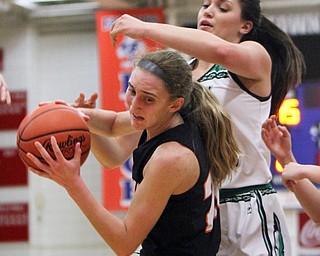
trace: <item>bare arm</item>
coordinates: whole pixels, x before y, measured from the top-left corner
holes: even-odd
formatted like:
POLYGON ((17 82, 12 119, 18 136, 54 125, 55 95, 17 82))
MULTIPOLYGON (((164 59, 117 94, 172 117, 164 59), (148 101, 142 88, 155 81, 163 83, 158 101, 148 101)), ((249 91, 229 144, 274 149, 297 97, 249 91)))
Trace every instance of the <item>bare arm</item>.
POLYGON ((91 150, 100 164, 107 168, 113 168, 122 164, 131 156, 134 149, 138 146, 138 142, 142 132, 134 130, 131 126, 129 112, 124 112, 116 113, 116 112, 98 109, 81 109, 82 112, 89 116, 89 121, 87 122, 90 128, 92 142, 91 143, 91 150))
POLYGON ((89 126, 91 134, 92 133, 104 136, 109 136, 113 137, 131 134, 136 132, 131 126, 130 119, 130 115, 129 111, 117 112, 110 110, 96 109, 96 101, 98 97, 98 93, 93 93, 90 97, 86 99, 84 93, 80 93, 78 97, 73 104, 68 104, 75 108, 76 108, 88 117, 87 123, 89 126))
POLYGON ((111 38, 115 44, 118 34, 122 34, 137 39, 141 39, 145 38, 149 39, 197 58, 206 62, 219 64, 242 77, 255 80, 263 80, 270 77, 271 71, 271 60, 269 55, 265 49, 258 43, 251 41, 241 43, 235 42, 235 43, 224 40, 210 33, 196 29, 186 28, 176 26, 167 24, 143 22, 129 15, 122 15, 114 24, 111 33, 111 38))
POLYGON ((138 142, 141 135, 141 131, 137 131, 132 128, 130 122, 130 116, 128 111, 124 112, 117 112, 99 109, 89 109, 85 108, 80 110, 89 117, 89 121, 87 122, 89 126, 91 134, 91 150, 100 164, 107 168, 113 168, 122 164, 131 156, 134 149, 138 146, 138 142))
POLYGON ((140 132, 137 133, 123 136, 114 138, 115 137, 106 137, 94 134, 91 134, 91 151, 94 155, 101 165, 109 169, 114 168, 124 163, 131 156, 133 151, 138 145, 138 141, 140 137, 140 132))
POLYGON ((291 162, 285 166, 282 176, 284 182, 288 182, 288 181, 292 180, 296 181, 296 185, 293 187, 295 195, 301 205, 312 220, 316 223, 320 223, 320 214, 319 210, 320 198, 320 193, 319 189, 314 186, 310 181, 320 183, 320 167, 315 165, 303 165, 293 162, 291 162))
POLYGON ((320 223, 320 213, 318 207, 320 203, 320 192, 313 184, 310 180, 318 183, 320 179, 320 166, 301 165, 297 164, 294 156, 292 150, 291 137, 289 132, 285 127, 277 125, 275 116, 272 116, 265 121, 262 127, 262 137, 266 145, 274 156, 275 156, 284 168, 282 175, 282 181, 285 186, 294 193, 297 199, 303 208, 312 220, 317 223, 320 223))
POLYGON ((295 180, 308 179, 313 182, 319 183, 320 185, 320 166, 312 165, 304 165, 292 162, 288 164, 287 164, 284 169, 283 176, 287 179, 295 180))
POLYGON ((52 159, 39 142, 36 145, 39 151, 49 165, 42 164, 37 158, 30 154, 28 156, 42 171, 30 169, 36 174, 42 177, 49 178, 66 189, 66 190, 101 236, 118 255, 128 255, 134 252, 134 251, 145 238, 160 217, 171 195, 184 184, 186 175, 191 177, 195 176, 193 172, 199 172, 199 170, 192 167, 197 163, 195 156, 191 157, 189 151, 182 148, 180 145, 177 150, 177 143, 167 143, 167 146, 163 149, 156 150, 144 170, 144 179, 138 187, 135 193, 126 217, 123 220, 115 216, 101 205, 93 196, 80 176, 80 156, 81 152, 79 143, 77 143, 75 157, 68 161, 63 157, 55 140, 51 140, 56 157, 56 160, 52 159))
POLYGON ((314 186, 314 184, 308 179, 301 179, 303 180, 296 181, 296 183, 293 191, 297 199, 301 205, 302 207, 311 219, 316 223, 320 224, 320 214, 319 210, 320 198, 320 192, 318 188, 314 186))
POLYGON ((121 112, 109 111, 111 110, 96 109, 96 101, 98 97, 98 93, 93 93, 90 97, 86 99, 84 94, 80 93, 79 97, 71 105, 79 110, 82 114, 86 115, 87 122, 91 133, 91 150, 100 164, 107 168, 113 168, 122 164, 132 155, 132 151, 137 147, 139 138, 141 134, 141 131, 137 131, 131 128, 130 115, 128 111, 121 112))
POLYGON ((89 116, 89 120, 87 123, 89 126, 91 132, 98 135, 115 137, 130 134, 138 132, 131 127, 129 111, 120 112, 116 112, 109 110, 97 109, 79 108, 85 115, 89 116))

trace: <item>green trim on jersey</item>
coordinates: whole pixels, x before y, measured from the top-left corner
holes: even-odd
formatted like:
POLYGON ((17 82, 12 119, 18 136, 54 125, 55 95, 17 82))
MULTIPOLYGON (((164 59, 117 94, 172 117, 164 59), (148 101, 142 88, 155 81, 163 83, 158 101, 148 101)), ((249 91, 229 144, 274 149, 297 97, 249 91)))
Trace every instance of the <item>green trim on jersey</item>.
POLYGON ((254 192, 258 190, 261 194, 263 197, 263 195, 276 193, 275 189, 272 187, 271 182, 267 184, 259 185, 244 187, 232 189, 221 189, 220 192, 220 203, 233 202, 245 201, 249 201, 253 196, 254 198, 254 192))
POLYGON ((229 78, 230 76, 228 71, 224 68, 216 64, 207 72, 207 73, 198 80, 199 83, 209 80, 216 79, 220 79, 229 78))
POLYGON ((253 198, 255 198, 257 203, 258 211, 261 223, 262 235, 265 246, 269 256, 284 256, 284 241, 279 219, 275 213, 273 215, 273 220, 274 224, 273 236, 275 243, 275 247, 273 252, 273 246, 270 237, 268 233, 268 227, 266 213, 263 204, 262 196, 276 193, 275 189, 272 187, 271 182, 267 184, 244 187, 233 189, 220 189, 220 204, 227 203, 237 203, 241 201, 248 202, 253 198))

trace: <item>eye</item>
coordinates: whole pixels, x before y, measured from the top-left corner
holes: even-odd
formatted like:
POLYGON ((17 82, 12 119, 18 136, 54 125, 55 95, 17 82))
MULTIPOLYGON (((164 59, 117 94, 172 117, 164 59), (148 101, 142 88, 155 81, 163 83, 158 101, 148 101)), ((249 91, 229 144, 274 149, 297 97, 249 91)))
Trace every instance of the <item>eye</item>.
POLYGON ((204 0, 206 1, 203 1, 202 9, 203 7, 203 9, 207 9, 210 5, 211 4, 210 1, 204 0))
POLYGON ((145 97, 144 100, 146 103, 153 103, 154 101, 154 99, 150 97, 145 97))
POLYGON ((224 12, 228 12, 228 10, 227 9, 223 7, 219 7, 220 11, 226 13, 224 12))
POLYGON ((129 94, 130 92, 130 95, 134 95, 132 96, 136 95, 136 93, 133 87, 132 86, 128 86, 127 90, 129 94))
POLYGON ((227 5, 229 4, 223 3, 219 6, 219 10, 222 12, 228 12, 230 10, 230 6, 227 5))

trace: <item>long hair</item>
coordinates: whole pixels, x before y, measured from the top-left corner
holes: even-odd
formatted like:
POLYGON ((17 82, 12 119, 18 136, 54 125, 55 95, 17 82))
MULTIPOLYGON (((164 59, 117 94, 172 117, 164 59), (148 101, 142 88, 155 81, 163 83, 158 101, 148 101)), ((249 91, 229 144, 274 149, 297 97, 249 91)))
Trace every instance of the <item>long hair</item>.
POLYGON ((301 78, 306 69, 303 55, 295 45, 290 36, 283 31, 277 26, 261 14, 260 4, 260 0, 239 0, 242 11, 242 19, 252 21, 253 23, 253 29, 247 34, 242 37, 240 41, 252 40, 258 42, 266 48, 272 60, 272 71, 271 78, 272 88, 271 92, 272 96, 270 115, 276 114, 289 89, 293 88, 301 82, 301 78))
POLYGON ((206 155, 209 160, 210 172, 213 183, 217 184, 231 176, 232 171, 236 170, 238 162, 239 149, 233 132, 232 123, 228 114, 224 112, 217 99, 213 96, 211 92, 198 83, 193 81, 191 67, 183 57, 177 52, 170 50, 159 50, 148 54, 143 57, 138 64, 144 62, 148 61, 159 67, 161 71, 157 70, 157 74, 165 83, 171 98, 174 99, 181 97, 185 99, 185 103, 180 112, 185 122, 189 122, 198 127, 206 150, 206 155))
POLYGON ((210 173, 214 181, 217 184, 230 177, 233 171, 237 169, 239 162, 239 157, 240 151, 237 143, 235 139, 232 122, 230 117, 223 109, 216 98, 209 89, 204 87, 199 82, 194 82, 193 88, 193 93, 191 94, 190 105, 190 110, 189 117, 190 121, 197 124, 205 144, 207 155, 210 160, 210 164, 211 170, 216 170, 210 173))

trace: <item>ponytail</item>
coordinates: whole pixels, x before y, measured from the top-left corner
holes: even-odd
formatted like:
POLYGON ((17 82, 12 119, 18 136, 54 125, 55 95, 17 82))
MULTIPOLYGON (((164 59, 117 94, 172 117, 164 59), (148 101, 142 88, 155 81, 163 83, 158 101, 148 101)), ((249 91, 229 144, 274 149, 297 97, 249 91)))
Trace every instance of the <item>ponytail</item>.
POLYGON ((271 91, 272 97, 270 115, 277 114, 281 104, 289 90, 301 82, 301 77, 305 70, 305 64, 303 56, 290 37, 290 36, 283 31, 277 26, 265 17, 262 14, 259 26, 253 31, 241 39, 241 41, 249 40, 253 40, 258 42, 264 46, 268 52, 272 60, 272 72, 271 77, 272 89, 271 91))
POLYGON ((214 184, 218 184, 224 180, 230 177, 232 172, 237 169, 238 161, 239 149, 233 132, 231 119, 227 113, 222 108, 215 96, 206 88, 201 85, 197 82, 194 82, 193 91, 191 94, 190 103, 188 107, 189 116, 185 119, 198 125, 205 147, 207 156, 209 160, 211 177, 214 184))
POLYGON ((197 125, 205 147, 207 157, 209 161, 211 177, 214 184, 218 185, 222 181, 231 176, 231 173, 237 168, 239 150, 235 138, 233 134, 231 121, 229 116, 223 111, 221 106, 215 97, 209 90, 198 83, 193 81, 192 74, 190 66, 181 55, 174 51, 168 50, 159 50, 146 55, 139 61, 137 65, 162 79, 172 99, 181 98, 185 98, 185 105, 178 111, 185 121, 193 125, 197 125))

